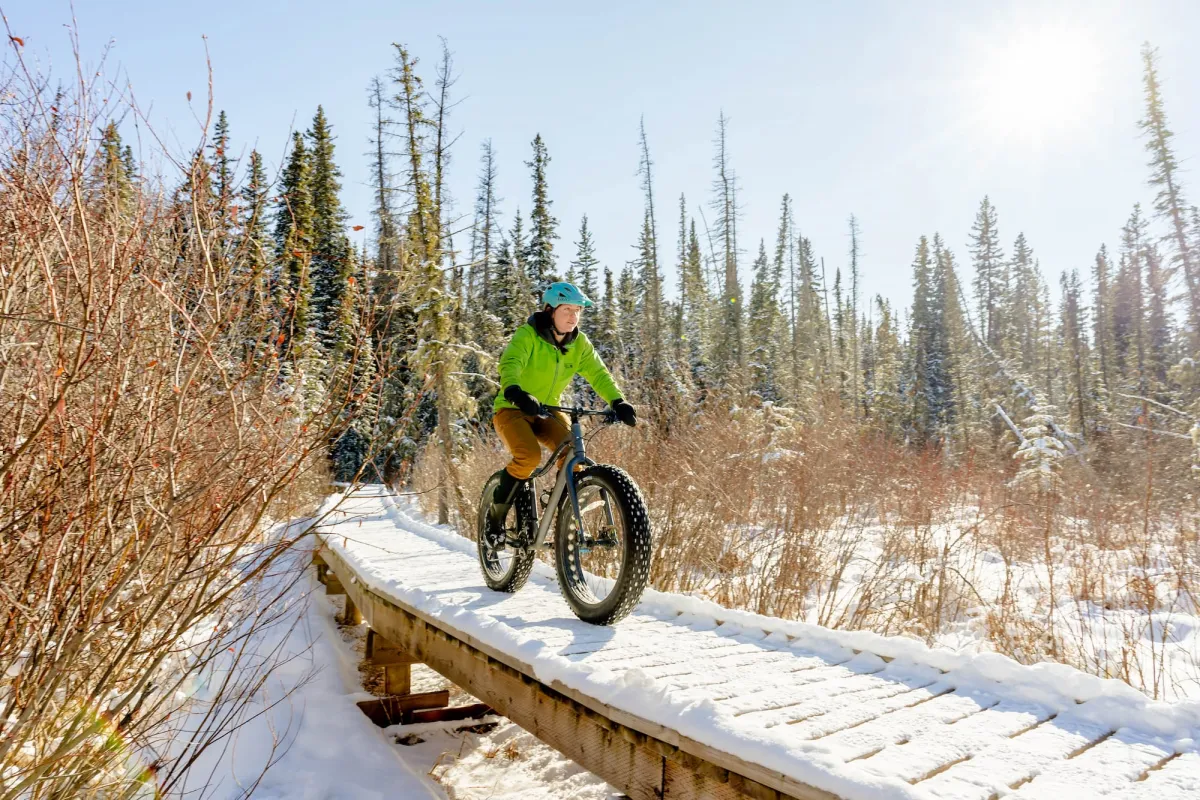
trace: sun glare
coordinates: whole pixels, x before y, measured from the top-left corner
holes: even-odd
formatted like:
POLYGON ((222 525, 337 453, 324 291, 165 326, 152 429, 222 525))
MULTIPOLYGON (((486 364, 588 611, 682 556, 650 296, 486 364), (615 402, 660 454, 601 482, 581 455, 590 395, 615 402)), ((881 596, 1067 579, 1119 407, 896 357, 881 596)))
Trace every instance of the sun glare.
POLYGON ((1033 28, 1017 31, 1008 39, 982 47, 977 73, 969 83, 974 122, 989 139, 1003 143, 1038 148, 1083 128, 1096 109, 1101 87, 1101 48, 1085 29, 1057 26, 1033 28))

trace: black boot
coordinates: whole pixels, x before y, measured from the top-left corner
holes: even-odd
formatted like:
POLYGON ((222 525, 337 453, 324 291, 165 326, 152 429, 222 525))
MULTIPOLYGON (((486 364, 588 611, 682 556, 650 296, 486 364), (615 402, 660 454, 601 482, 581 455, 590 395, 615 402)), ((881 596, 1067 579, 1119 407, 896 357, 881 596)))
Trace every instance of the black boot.
POLYGON ((492 504, 489 510, 490 521, 499 528, 503 528, 503 524, 515 495, 515 490, 522 481, 513 476, 505 469, 501 474, 500 480, 493 493, 492 504))

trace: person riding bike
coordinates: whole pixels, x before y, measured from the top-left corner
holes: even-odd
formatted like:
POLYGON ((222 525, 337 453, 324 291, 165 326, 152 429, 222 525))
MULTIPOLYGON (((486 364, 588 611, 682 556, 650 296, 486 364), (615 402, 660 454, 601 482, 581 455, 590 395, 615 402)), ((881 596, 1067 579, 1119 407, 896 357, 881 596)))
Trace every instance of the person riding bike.
POLYGON ((545 411, 543 404, 558 405, 562 393, 576 373, 581 374, 603 400, 607 401, 619 420, 630 427, 636 425, 636 410, 626 400, 589 339, 578 327, 581 311, 595 304, 575 286, 566 282, 554 282, 546 289, 542 297, 543 307, 515 332, 502 354, 499 363, 501 391, 494 401, 493 425, 512 458, 504 471, 493 495, 489 517, 495 526, 503 523, 518 487, 536 471, 541 457, 540 443, 553 450, 570 436, 570 426, 565 414, 545 411))

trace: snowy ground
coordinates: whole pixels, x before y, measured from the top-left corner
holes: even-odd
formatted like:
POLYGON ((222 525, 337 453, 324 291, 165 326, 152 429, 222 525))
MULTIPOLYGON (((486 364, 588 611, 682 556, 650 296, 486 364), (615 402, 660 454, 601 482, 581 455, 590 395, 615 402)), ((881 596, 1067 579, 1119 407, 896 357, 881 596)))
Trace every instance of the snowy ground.
MULTIPOLYGON (((345 627, 334 622, 344 600, 326 595, 309 568, 297 576, 306 559, 302 553, 291 570, 282 570, 276 581, 295 581, 284 601, 293 610, 248 646, 261 653, 272 653, 282 662, 257 696, 257 702, 243 713, 244 723, 223 747, 209 750, 191 770, 184 790, 221 800, 247 796, 296 800, 382 800, 386 798, 449 798, 453 800, 553 799, 605 800, 615 795, 614 789, 504 718, 490 717, 468 730, 456 730, 471 723, 435 723, 379 729, 354 705, 380 684, 380 676, 361 667, 367 626, 345 627)), ((413 670, 413 692, 451 688, 451 705, 474 702, 427 667, 416 665, 413 670)), ((202 710, 212 676, 191 690, 198 710, 202 710)))

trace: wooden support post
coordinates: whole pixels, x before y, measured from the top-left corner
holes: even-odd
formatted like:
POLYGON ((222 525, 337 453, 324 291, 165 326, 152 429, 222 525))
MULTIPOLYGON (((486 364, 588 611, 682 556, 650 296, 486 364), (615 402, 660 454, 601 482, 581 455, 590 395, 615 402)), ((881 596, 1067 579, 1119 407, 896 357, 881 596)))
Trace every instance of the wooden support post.
POLYGON ((322 584, 326 583, 329 570, 328 564, 321 555, 319 549, 313 551, 312 558, 312 562, 316 569, 317 578, 322 584))
POLYGON ((394 696, 407 695, 411 693, 411 663, 401 663, 385 666, 385 695, 394 696))
POLYGON ((327 595, 333 596, 346 594, 345 590, 336 574, 332 572, 327 572, 325 576, 324 583, 327 595))
POLYGON ((369 629, 367 634, 365 656, 375 666, 421 663, 420 659, 408 653, 393 645, 385 639, 374 629, 369 629))
POLYGON ((342 615, 338 621, 344 625, 356 626, 363 622, 363 616, 348 594, 346 596, 344 610, 342 615))

